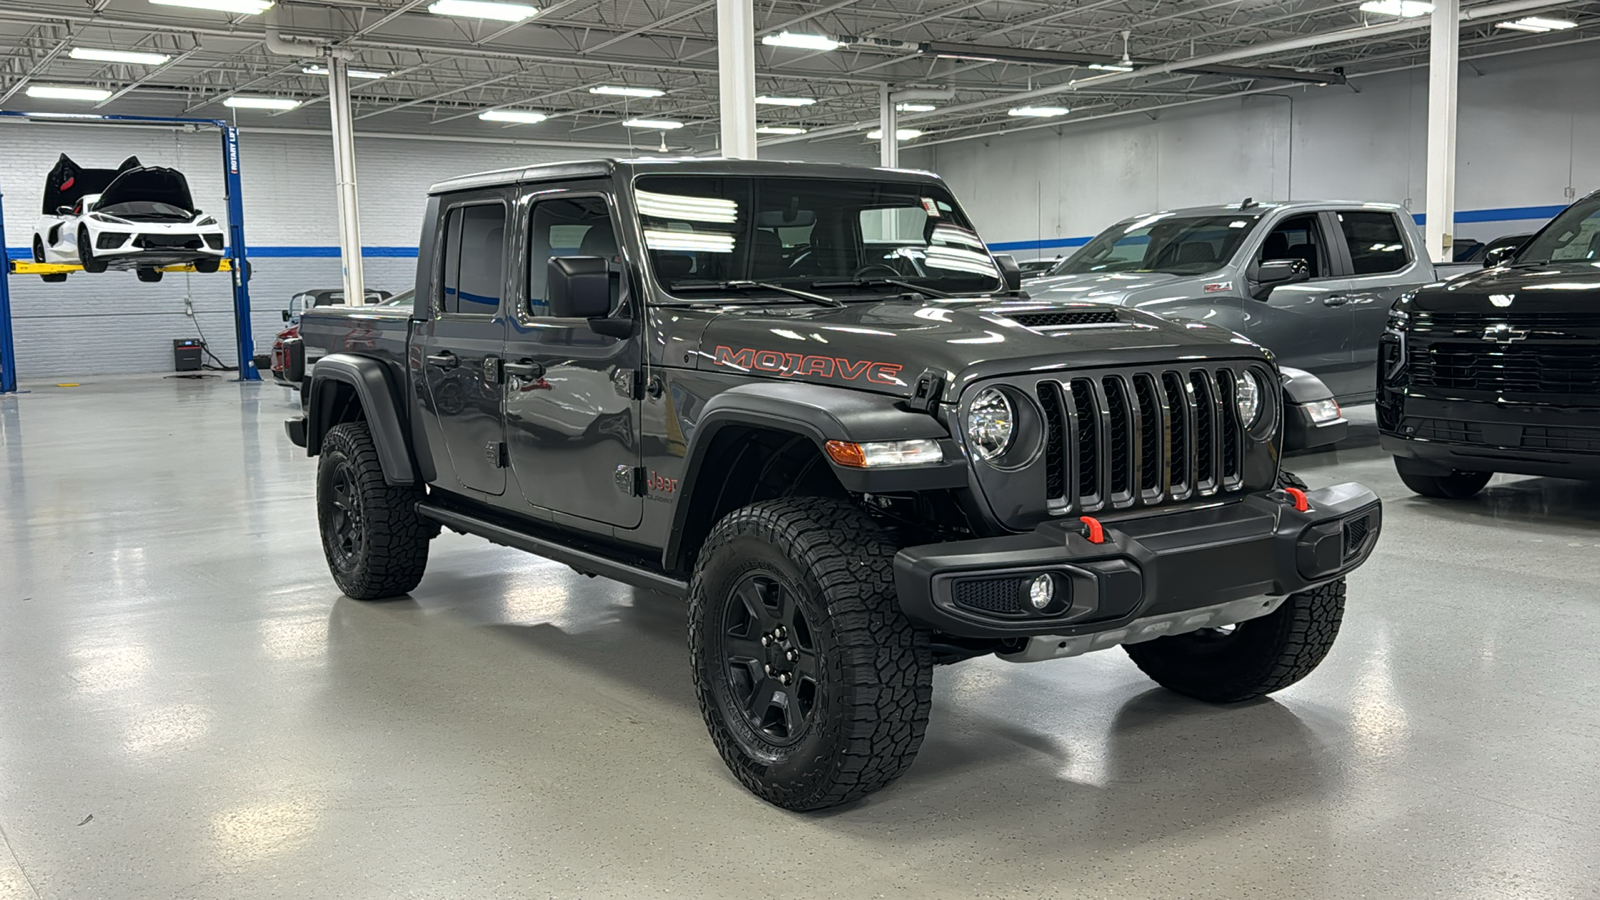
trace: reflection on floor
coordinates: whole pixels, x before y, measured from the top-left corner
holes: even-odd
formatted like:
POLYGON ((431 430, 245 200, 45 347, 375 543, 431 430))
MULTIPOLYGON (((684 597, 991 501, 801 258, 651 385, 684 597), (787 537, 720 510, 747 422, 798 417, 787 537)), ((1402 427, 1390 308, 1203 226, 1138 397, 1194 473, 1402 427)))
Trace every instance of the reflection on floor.
POLYGON ((311 465, 282 436, 291 396, 275 386, 133 377, 0 399, 0 686, 0 898, 615 897, 1593 897, 1600 839, 1598 655, 1587 648, 1600 630, 1600 488, 1556 480, 1501 477, 1474 500, 1445 504, 1408 495, 1377 447, 1369 410, 1355 409, 1356 435, 1337 451, 1294 456, 1289 465, 1314 485, 1360 479, 1386 498, 1386 537, 1352 584, 1345 630, 1329 661, 1308 680, 1270 701, 1213 709, 1158 691, 1117 651, 1029 667, 984 660, 939 670, 930 738, 906 779, 856 807, 802 817, 758 803, 728 776, 706 738, 689 684, 680 604, 462 536, 442 536, 423 586, 408 600, 367 605, 339 597, 326 574, 313 524, 311 465))

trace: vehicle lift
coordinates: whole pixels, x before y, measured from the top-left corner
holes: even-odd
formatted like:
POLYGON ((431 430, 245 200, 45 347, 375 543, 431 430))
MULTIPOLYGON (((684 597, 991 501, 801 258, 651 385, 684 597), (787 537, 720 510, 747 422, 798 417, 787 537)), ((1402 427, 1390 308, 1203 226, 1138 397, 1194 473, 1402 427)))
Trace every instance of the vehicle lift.
MULTIPOLYGON (((214 128, 220 132, 228 226, 227 252, 218 270, 231 273, 235 320, 235 329, 240 381, 260 381, 260 373, 255 369, 248 286, 250 272, 246 262, 238 129, 226 120, 127 115, 55 114, 0 110, 0 117, 35 119, 43 121, 62 120, 77 124, 131 125, 167 125, 189 129, 214 128)), ((9 279, 11 274, 52 274, 81 271, 81 266, 37 263, 30 260, 13 261, 7 258, 4 270, 0 270, 0 394, 16 392, 17 386, 9 279)), ((0 190, 0 251, 6 248, 3 207, 3 190, 0 190)), ((161 269, 168 272, 194 272, 193 266, 172 266, 161 269)))

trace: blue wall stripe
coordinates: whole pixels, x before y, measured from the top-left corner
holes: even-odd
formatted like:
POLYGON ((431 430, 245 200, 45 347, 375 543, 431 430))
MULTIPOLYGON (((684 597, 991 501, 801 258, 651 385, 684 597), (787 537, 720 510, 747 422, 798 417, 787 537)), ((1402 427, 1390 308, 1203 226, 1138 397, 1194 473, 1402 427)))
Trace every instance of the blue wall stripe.
POLYGON ((1002 242, 988 244, 990 251, 1035 250, 1040 250, 1054 248, 1079 247, 1087 243, 1091 237, 1075 237, 1043 240, 1002 242))

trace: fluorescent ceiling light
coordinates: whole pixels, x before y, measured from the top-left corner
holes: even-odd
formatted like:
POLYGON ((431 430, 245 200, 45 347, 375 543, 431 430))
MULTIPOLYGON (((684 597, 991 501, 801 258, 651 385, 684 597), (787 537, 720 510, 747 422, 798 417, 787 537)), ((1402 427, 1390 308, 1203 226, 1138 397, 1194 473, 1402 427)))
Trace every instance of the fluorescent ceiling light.
POLYGON ((826 36, 795 33, 785 31, 775 34, 769 34, 763 37, 762 41, 763 45, 820 51, 832 51, 842 45, 837 41, 826 36))
POLYGON ((491 2, 491 0, 437 0, 428 7, 429 12, 437 15, 514 22, 520 22, 532 17, 539 11, 536 7, 517 3, 501 2, 491 2))
POLYGON ((738 202, 724 199, 657 193, 637 189, 634 197, 637 211, 642 215, 673 220, 727 224, 735 224, 738 219, 738 202))
POLYGON ((596 94, 646 98, 662 97, 665 92, 658 88, 603 85, 590 88, 589 93, 596 94))
POLYGON ((1099 63, 1092 63, 1086 67, 1093 70, 1117 72, 1132 72, 1134 67, 1132 65, 1099 63))
POLYGON ((151 4, 190 8, 247 15, 261 14, 273 5, 272 0, 150 0, 151 4))
POLYGON ((525 110, 503 109, 492 109, 480 113, 478 118, 484 121, 520 124, 536 124, 547 120, 550 116, 541 112, 525 110))
POLYGON ((169 55, 157 53, 128 51, 74 46, 69 53, 71 59, 153 66, 162 65, 171 59, 169 55))
POLYGON ((781 135, 801 135, 807 133, 807 129, 802 127, 792 126, 758 126, 755 131, 760 134, 781 135))
POLYGON ((734 235, 715 232, 703 232, 645 229, 644 236, 647 249, 665 251, 732 253, 736 239, 734 235))
MULTIPOLYGON (((917 129, 904 128, 896 130, 895 136, 897 141, 906 141, 915 139, 923 135, 922 131, 917 129)), ((880 128, 867 132, 867 138, 870 140, 881 140, 884 134, 880 128)))
POLYGON ((88 113, 42 112, 31 112, 26 115, 31 118, 77 119, 88 119, 97 120, 106 118, 100 114, 88 113))
POLYGON ((42 99, 57 99, 99 102, 110 98, 112 94, 110 90, 88 87, 36 84, 27 87, 26 92, 27 96, 42 99))
POLYGON ((1360 5, 1359 9, 1364 12, 1411 18, 1431 14, 1434 8, 1433 4, 1419 0, 1369 0, 1360 5))
POLYGON ((301 105, 301 101, 289 98, 278 97, 236 95, 224 98, 223 103, 226 107, 235 108, 283 110, 291 110, 301 105))
POLYGON ((1497 23, 1496 27, 1499 28, 1537 33, 1544 33, 1557 30, 1564 30, 1576 27, 1576 23, 1572 21, 1535 16, 1512 21, 1497 23))
POLYGON ((817 102, 814 98, 759 96, 753 101, 759 105, 798 107, 813 105, 817 102))
POLYGON ((622 123, 625 127, 649 129, 670 130, 684 127, 684 123, 671 120, 661 120, 636 118, 627 120, 622 123))
MULTIPOLYGON (((387 77, 388 73, 346 68, 346 74, 351 78, 373 80, 387 77)), ((304 74, 318 76, 329 76, 329 71, 325 66, 313 65, 301 68, 304 74)))
POLYGON ((929 112, 934 111, 938 108, 934 104, 912 102, 898 103, 896 109, 901 112, 929 112))
POLYGON ((1044 118, 1064 116, 1071 111, 1065 107, 1023 107, 1010 109, 1008 115, 1014 117, 1035 117, 1044 118))

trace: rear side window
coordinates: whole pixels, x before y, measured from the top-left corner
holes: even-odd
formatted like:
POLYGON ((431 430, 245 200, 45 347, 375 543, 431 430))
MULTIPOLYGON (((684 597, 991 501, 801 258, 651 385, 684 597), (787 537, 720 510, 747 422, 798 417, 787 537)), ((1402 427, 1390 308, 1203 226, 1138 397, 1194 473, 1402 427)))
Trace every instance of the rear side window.
POLYGON ((1338 214, 1342 229, 1351 257, 1354 275, 1371 275, 1393 272, 1405 267, 1410 261, 1399 224, 1392 213, 1365 211, 1345 211, 1338 214))
POLYGON ((439 307, 444 314, 492 315, 498 310, 504 279, 504 243, 505 207, 497 203, 453 208, 448 212, 445 223, 445 238, 439 307))

